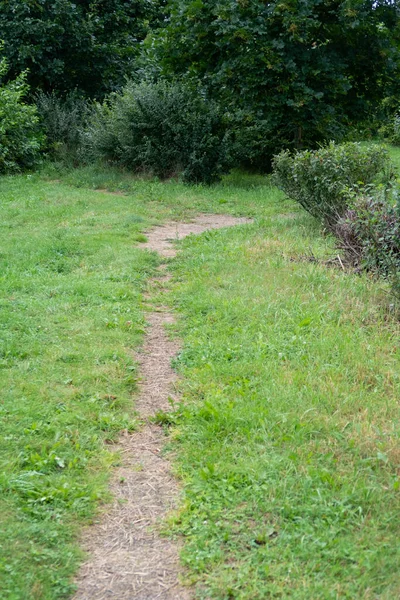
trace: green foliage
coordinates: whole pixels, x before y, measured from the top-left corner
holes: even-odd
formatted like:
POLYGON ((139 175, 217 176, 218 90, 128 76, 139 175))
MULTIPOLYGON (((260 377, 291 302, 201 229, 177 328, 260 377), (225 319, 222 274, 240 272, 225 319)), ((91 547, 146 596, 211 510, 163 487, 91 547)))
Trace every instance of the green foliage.
POLYGON ((102 105, 98 105, 87 129, 85 139, 86 149, 85 154, 94 158, 102 159, 136 172, 145 171, 151 172, 164 179, 182 172, 183 181, 190 183, 212 183, 229 167, 229 147, 224 124, 218 107, 213 101, 207 101, 199 92, 179 83, 171 83, 160 81, 156 83, 129 84, 121 94, 114 94, 102 105))
POLYGON ((19 170, 32 167, 35 163, 42 145, 42 138, 37 126, 38 120, 36 108, 25 103, 24 98, 28 92, 29 88, 26 82, 26 73, 22 73, 15 79, 6 83, 2 82, 8 70, 8 65, 4 57, 0 62, 0 173, 19 170))
POLYGON ((150 26, 158 26, 164 1, 149 2, 145 0, 87 0, 76 2, 69 0, 0 0, 0 31, 5 43, 5 51, 14 75, 22 70, 29 69, 28 81, 33 89, 47 91, 56 90, 63 93, 78 89, 92 96, 100 96, 122 85, 126 75, 132 70, 138 55, 141 41, 145 38, 150 26))
POLYGON ((72 93, 63 98, 61 98, 54 93, 48 94, 41 92, 36 96, 36 103, 41 124, 45 132, 47 145, 47 150, 53 159, 60 160, 69 164, 74 164, 78 158, 79 150, 81 146, 83 130, 89 117, 90 111, 90 106, 88 102, 72 93))
MULTIPOLYGON (((372 121, 375 122, 376 128, 375 137, 377 136, 383 139, 390 141, 393 134, 393 125, 394 119, 399 110, 399 102, 397 96, 389 96, 383 98, 372 121)), ((365 136, 363 139, 367 139, 365 136)))
POLYGON ((372 183, 378 176, 391 177, 391 164, 387 150, 379 145, 366 146, 356 143, 349 143, 338 145, 332 142, 327 146, 318 150, 298 152, 293 155, 288 151, 284 151, 273 158, 274 181, 288 196, 299 203, 311 214, 332 227, 346 211, 349 205, 349 191, 358 185, 372 183))
POLYGON ((380 108, 376 116, 376 120, 380 125, 377 132, 380 137, 399 147, 400 145, 400 106, 398 96, 389 96, 391 97, 386 97, 382 100, 380 108))
POLYGON ((342 247, 353 260, 363 268, 375 271, 390 279, 393 285, 393 291, 400 296, 400 214, 399 189, 395 188, 391 190, 391 198, 380 189, 372 186, 366 189, 363 194, 357 194, 343 219, 339 222, 335 232, 339 237, 342 247), (395 202, 391 201, 395 195, 395 202))
POLYGON ((256 0, 172 0, 167 26, 146 42, 150 55, 157 55, 165 74, 177 74, 200 81, 214 97, 220 100, 226 111, 236 123, 238 139, 246 140, 246 145, 242 144, 238 156, 247 164, 266 167, 272 156, 284 147, 310 147, 323 140, 339 138, 348 126, 366 118, 384 95, 390 94, 398 86, 399 58, 399 36, 397 6, 384 0, 366 3, 362 0, 312 1, 292 0, 288 2, 256 0))
POLYGON ((272 161, 273 155, 284 147, 289 147, 293 145, 293 140, 288 134, 280 134, 275 130, 269 118, 264 118, 257 116, 246 114, 245 111, 238 110, 234 114, 226 116, 232 142, 232 154, 235 165, 239 165, 243 168, 252 172, 257 171, 261 173, 270 173, 272 166, 272 161))
POLYGON ((357 268, 376 271, 391 280, 395 293, 400 293, 400 206, 398 201, 399 187, 393 184, 394 167, 385 148, 377 145, 366 146, 355 143, 336 145, 332 142, 329 146, 316 151, 304 151, 292 155, 286 150, 274 158, 274 179, 278 186, 291 198, 299 203, 311 214, 319 219, 333 231, 339 241, 339 247, 344 251, 347 261, 357 268), (383 181, 376 184, 380 177, 383 181))
POLYGON ((392 122, 390 140, 394 145, 399 146, 400 146, 400 114, 396 114, 393 119, 392 122))

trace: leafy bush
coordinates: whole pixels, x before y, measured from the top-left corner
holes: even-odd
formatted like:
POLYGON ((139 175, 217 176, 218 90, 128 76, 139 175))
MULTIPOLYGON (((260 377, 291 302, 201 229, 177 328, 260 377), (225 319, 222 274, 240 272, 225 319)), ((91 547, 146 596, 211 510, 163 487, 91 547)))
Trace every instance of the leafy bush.
POLYGON ((394 145, 400 146, 400 114, 396 114, 392 122, 392 129, 391 133, 390 140, 394 145))
POLYGON ((396 113, 383 120, 381 125, 377 132, 380 137, 389 142, 397 146, 400 146, 400 113, 396 111, 396 113))
POLYGON ((383 98, 378 111, 375 117, 380 124, 377 133, 380 137, 396 145, 400 145, 400 106, 397 93, 396 95, 390 96, 383 98))
POLYGON ((298 152, 293 155, 287 150, 274 157, 273 164, 275 182, 289 197, 297 201, 311 214, 320 219, 329 226, 333 226, 346 211, 349 203, 349 191, 359 184, 368 184, 375 181, 379 176, 386 179, 392 177, 391 164, 387 151, 382 147, 374 145, 365 147, 357 143, 348 143, 337 145, 332 142, 328 146, 315 151, 308 151, 298 152))
POLYGON ((54 93, 48 94, 40 92, 37 96, 36 101, 38 112, 42 126, 46 135, 47 149, 53 158, 67 162, 73 162, 77 159, 82 140, 82 132, 87 122, 90 112, 90 108, 87 101, 72 94, 67 95, 65 98, 61 98, 54 93))
POLYGON ((225 126, 218 107, 214 102, 207 101, 199 92, 179 83, 171 83, 160 81, 156 83, 128 84, 121 94, 114 94, 103 104, 98 104, 85 134, 86 152, 94 158, 99 158, 135 171, 150 171, 163 179, 181 172, 184 182, 195 183, 199 182, 210 183, 218 179, 219 175, 228 169, 230 163, 228 139, 225 126))
POLYGON ((390 192, 389 197, 386 190, 372 186, 362 194, 356 196, 346 214, 339 221, 335 229, 335 234, 339 237, 341 246, 352 263, 365 269, 377 272, 391 280, 395 292, 400 296, 400 212, 399 189, 393 188, 390 192))
POLYGON ((21 74, 14 80, 2 84, 2 80, 8 72, 8 66, 5 59, 0 59, 0 173, 10 172, 32 167, 38 157, 42 142, 42 137, 37 127, 38 119, 36 108, 24 103, 24 98, 29 89, 26 80, 26 73, 21 74))

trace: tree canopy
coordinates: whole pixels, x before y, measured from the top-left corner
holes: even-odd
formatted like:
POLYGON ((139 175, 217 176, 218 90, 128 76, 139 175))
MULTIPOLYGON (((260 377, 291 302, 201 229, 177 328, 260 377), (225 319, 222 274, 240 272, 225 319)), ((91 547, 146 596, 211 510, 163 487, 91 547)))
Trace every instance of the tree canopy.
POLYGON ((285 147, 311 147, 326 139, 339 139, 347 127, 370 118, 384 97, 400 97, 400 14, 398 0, 74 0, 0 0, 0 39, 4 39, 4 51, 10 66, 10 79, 27 69, 27 81, 33 91, 65 93, 76 90, 83 95, 101 99, 110 92, 121 88, 130 77, 183 79, 202 89, 205 96, 218 101, 228 123, 235 153, 241 163, 267 167, 273 154, 285 147))
POLYGON ((398 86, 399 64, 399 16, 397 3, 377 0, 235 0, 171 0, 168 25, 156 35, 155 45, 164 73, 199 79, 212 96, 221 100, 227 112, 240 112, 244 123, 263 123, 262 136, 269 135, 272 142, 300 145, 310 144, 326 137, 338 135, 342 126, 365 117, 382 96, 398 86))
POLYGON ((39 0, 0 0, 0 38, 4 40, 4 51, 11 67, 10 72, 11 77, 28 68, 28 81, 32 89, 66 92, 77 89, 91 96, 100 96, 124 83, 125 75, 129 74, 140 51, 140 43, 146 36, 150 27, 157 27, 160 9, 165 1, 132 0, 39 0))

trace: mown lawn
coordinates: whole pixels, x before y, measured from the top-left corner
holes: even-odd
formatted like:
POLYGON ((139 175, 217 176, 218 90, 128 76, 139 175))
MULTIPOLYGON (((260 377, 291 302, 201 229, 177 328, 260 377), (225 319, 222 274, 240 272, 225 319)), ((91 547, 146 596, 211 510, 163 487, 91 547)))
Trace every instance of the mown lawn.
POLYGON ((173 182, 140 181, 115 172, 84 169, 71 173, 12 177, 0 179, 0 361, 2 429, 0 444, 1 475, 0 534, 0 598, 53 600, 71 595, 71 577, 81 557, 76 542, 79 530, 107 495, 107 478, 115 459, 104 441, 113 439, 122 428, 134 429, 137 423, 133 403, 137 375, 134 354, 146 327, 141 295, 158 262, 157 256, 139 248, 145 228, 169 218, 187 218, 199 211, 224 212, 255 217, 254 224, 188 238, 171 267, 175 276, 167 300, 181 315, 178 329, 185 345, 175 363, 182 376, 183 403, 172 418, 171 443, 185 491, 185 504, 168 528, 187 537, 183 555, 190 579, 198 582, 198 598, 258 600, 264 598, 390 598, 399 597, 399 417, 400 377, 399 322, 385 283, 345 272, 324 262, 336 254, 332 240, 321 235, 314 221, 287 200, 262 177, 234 174, 213 188, 188 188, 173 182))

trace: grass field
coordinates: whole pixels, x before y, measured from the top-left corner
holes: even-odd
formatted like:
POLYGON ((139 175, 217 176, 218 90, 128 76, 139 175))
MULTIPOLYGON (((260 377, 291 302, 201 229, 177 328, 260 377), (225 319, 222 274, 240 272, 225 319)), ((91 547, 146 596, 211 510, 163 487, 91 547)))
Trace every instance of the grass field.
POLYGON ((299 598, 399 598, 399 420, 400 377, 399 324, 388 311, 385 290, 367 279, 301 259, 309 249, 320 258, 330 251, 328 243, 311 231, 306 218, 277 216, 259 220, 255 226, 189 240, 175 268, 174 302, 182 317, 180 331, 186 343, 177 363, 183 379, 184 402, 174 435, 179 452, 179 471, 186 484, 186 503, 174 527, 188 538, 183 557, 191 572, 202 584, 201 598, 226 599, 299 598))
POLYGON ((198 597, 215 599, 310 598, 390 598, 399 597, 399 416, 400 378, 399 322, 385 283, 345 272, 325 261, 336 255, 332 239, 321 236, 317 225, 261 177, 234 174, 212 188, 187 188, 179 184, 135 179, 115 172, 84 169, 76 172, 2 178, 0 182, 0 375, 2 391, 0 538, 0 598, 53 600, 71 595, 71 578, 81 557, 76 541, 80 527, 91 518, 98 503, 107 498, 107 476, 115 460, 104 442, 136 424, 132 402, 137 376, 134 354, 146 326, 141 295, 159 260, 155 254, 139 249, 146 227, 170 218, 184 219, 200 211, 223 212, 254 217, 254 224, 189 238, 182 243, 182 252, 171 266, 174 276, 167 300, 181 316, 178 329, 185 345, 175 364, 182 376, 183 404, 171 418, 171 442, 185 490, 185 504, 168 529, 186 536, 183 558, 190 579, 198 582, 198 597))
POLYGON ((3 177, 0 181, 0 366, 2 434, 0 440, 1 479, 0 526, 0 598, 50 599, 68 596, 71 589, 70 580, 80 556, 75 539, 80 527, 92 514, 100 499, 106 498, 107 475, 113 459, 103 442, 116 436, 120 430, 136 427, 132 398, 137 376, 133 352, 142 339, 145 322, 140 296, 159 261, 157 255, 139 249, 145 227, 168 218, 182 218, 216 206, 229 211, 257 214, 263 211, 263 187, 243 190, 238 201, 237 190, 229 184, 208 190, 189 190, 180 184, 162 184, 152 181, 138 181, 111 171, 106 173, 88 169, 65 177, 65 182, 51 179, 55 174, 3 177), (105 193, 104 188, 119 189, 121 193, 105 193))

